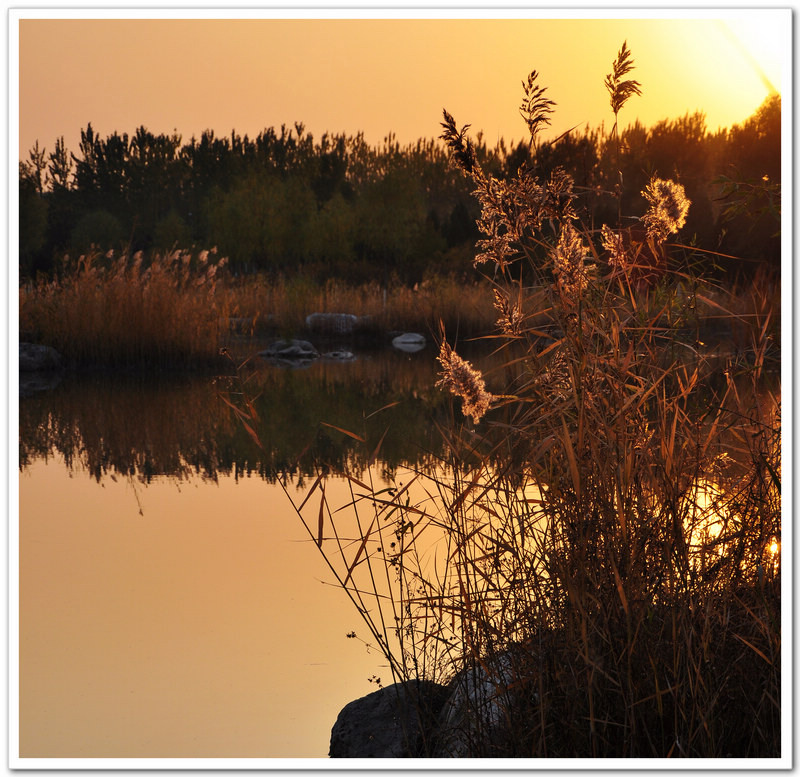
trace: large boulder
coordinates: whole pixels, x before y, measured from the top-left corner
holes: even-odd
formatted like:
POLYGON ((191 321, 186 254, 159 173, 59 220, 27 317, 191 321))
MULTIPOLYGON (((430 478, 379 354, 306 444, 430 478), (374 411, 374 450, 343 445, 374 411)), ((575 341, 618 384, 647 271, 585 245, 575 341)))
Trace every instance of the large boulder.
POLYGON ((422 757, 443 758, 503 757, 514 751, 515 739, 521 734, 515 721, 529 719, 538 707, 539 700, 528 656, 523 652, 507 651, 484 657, 480 661, 463 669, 445 686, 427 681, 410 681, 388 687, 349 704, 341 712, 332 731, 330 757, 389 758, 422 757))
POLYGON ((322 334, 331 335, 349 335, 354 332, 358 324, 359 320, 358 316, 352 314, 338 313, 313 313, 306 317, 306 326, 310 331, 322 334))
POLYGON ((485 659, 478 665, 465 668, 448 684, 449 695, 439 716, 435 758, 459 758, 479 756, 502 756, 504 739, 514 715, 517 694, 512 690, 517 684, 518 677, 510 653, 502 653, 485 659))
POLYGON ((33 344, 31 343, 19 342, 19 368, 20 372, 28 372, 59 369, 62 366, 63 360, 60 353, 50 346, 33 344))
POLYGON ((430 681, 409 681, 395 684, 372 693, 345 706, 340 713, 332 729, 329 756, 333 758, 409 758, 428 757, 433 753, 435 746, 433 736, 436 730, 435 722, 449 693, 446 687, 430 681))

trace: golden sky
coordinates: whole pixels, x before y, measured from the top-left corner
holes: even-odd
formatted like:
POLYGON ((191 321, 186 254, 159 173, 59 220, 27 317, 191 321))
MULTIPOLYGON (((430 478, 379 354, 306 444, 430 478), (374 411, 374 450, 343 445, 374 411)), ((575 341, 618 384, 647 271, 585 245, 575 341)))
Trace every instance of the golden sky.
MULTIPOLYGON (((661 11, 665 18, 589 18, 353 19, 29 18, 33 12, 11 12, 11 37, 19 30, 19 150, 23 159, 36 140, 49 151, 61 135, 76 154, 81 130, 90 122, 100 135, 135 131, 141 124, 154 133, 178 131, 185 142, 205 130, 254 136, 266 127, 303 122, 311 133, 363 131, 372 145, 393 131, 400 143, 439 136, 442 109, 446 107, 459 123, 483 131, 487 142, 524 138, 527 130, 518 110, 522 95, 521 83, 534 68, 557 106, 552 125, 553 135, 580 124, 614 123, 603 81, 624 40, 631 50, 644 95, 632 98, 620 114, 623 126, 637 118, 647 125, 703 110, 709 130, 743 121, 755 111, 772 89, 786 90, 791 56, 791 11, 718 11, 687 17, 691 11, 661 11)), ((12 68, 12 144, 15 124, 12 68)))

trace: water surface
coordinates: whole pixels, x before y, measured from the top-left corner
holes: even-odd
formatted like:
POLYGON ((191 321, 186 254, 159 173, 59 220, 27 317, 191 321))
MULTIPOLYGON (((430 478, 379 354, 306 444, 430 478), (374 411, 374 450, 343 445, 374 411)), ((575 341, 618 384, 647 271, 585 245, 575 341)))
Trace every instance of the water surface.
MULTIPOLYGON (((325 758, 332 724, 344 704, 375 689, 374 678, 392 682, 384 658, 347 633, 367 634, 354 608, 337 587, 293 510, 289 496, 299 501, 320 466, 365 472, 379 440, 383 440, 370 474, 376 480, 436 456, 435 423, 450 406, 434 387, 436 366, 431 352, 409 356, 387 352, 345 364, 320 362, 302 371, 264 367, 243 372, 240 379, 68 376, 53 390, 20 399, 20 756, 24 758, 325 758), (234 400, 242 388, 253 398, 265 451, 260 451, 220 397, 221 393, 234 400), (363 445, 332 427, 351 429, 367 441, 363 445)), ((327 495, 346 502, 345 491, 337 497, 335 481, 327 495)))

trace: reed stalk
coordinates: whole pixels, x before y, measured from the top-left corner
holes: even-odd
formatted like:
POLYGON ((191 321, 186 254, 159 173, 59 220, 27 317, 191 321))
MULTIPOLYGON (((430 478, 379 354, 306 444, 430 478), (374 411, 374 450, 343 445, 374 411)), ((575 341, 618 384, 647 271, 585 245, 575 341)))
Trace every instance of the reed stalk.
MULTIPOLYGON (((466 131, 445 111, 443 135, 456 165, 471 179, 483 209, 476 263, 488 265, 497 325, 492 340, 505 362, 494 374, 483 375, 450 345, 451 332, 442 325, 440 386, 453 394, 452 420, 441 431, 447 450, 438 467, 381 480, 371 470, 365 478, 343 468, 348 497, 334 504, 331 473, 321 472, 295 511, 369 630, 366 640, 385 654, 394 680, 425 679, 444 682, 473 675, 492 688, 490 702, 473 695, 464 714, 439 733, 439 755, 563 758, 779 757, 781 743, 781 385, 766 372, 777 334, 772 297, 755 289, 742 310, 729 306, 724 293, 692 274, 690 249, 676 241, 690 205, 679 183, 654 177, 644 194, 648 202, 638 245, 610 228, 593 231, 580 222, 570 176, 558 169, 541 181, 533 167, 511 181, 497 180, 482 170, 466 131), (714 354, 702 339, 721 331, 737 334, 726 352, 714 354)), ((533 72, 525 87, 526 118, 533 138, 553 110, 533 72)), ((639 84, 620 79, 633 68, 625 45, 608 82, 615 115, 639 84)), ((327 424, 377 454, 381 444, 358 430, 339 427, 327 424)), ((258 422, 245 404, 236 411, 258 440, 258 422)))

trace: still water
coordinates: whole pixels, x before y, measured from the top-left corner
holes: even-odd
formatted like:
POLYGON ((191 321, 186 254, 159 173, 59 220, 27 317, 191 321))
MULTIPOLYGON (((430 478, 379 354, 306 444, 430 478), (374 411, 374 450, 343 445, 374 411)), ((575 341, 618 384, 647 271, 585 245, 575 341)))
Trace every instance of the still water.
POLYGON ((311 758, 327 756, 331 726, 343 705, 376 689, 370 678, 392 681, 384 658, 347 633, 366 634, 354 607, 336 587, 316 547, 306 535, 282 486, 300 502, 318 464, 368 473, 377 482, 437 455, 436 423, 450 405, 435 386, 436 364, 431 347, 413 356, 390 352, 368 355, 348 363, 319 362, 302 371, 263 366, 240 373, 244 384, 205 377, 154 380, 100 376, 66 378, 54 389, 20 398, 19 547, 20 579, 20 757, 25 758, 311 758), (265 453, 259 450, 219 396, 222 391, 243 389, 255 401, 265 453), (352 431, 367 440, 365 448, 325 423, 352 431), (370 466, 368 453, 382 437, 379 456, 370 466))
MULTIPOLYGON (((448 425, 454 403, 436 387, 437 365, 432 347, 412 355, 387 350, 344 362, 320 360, 302 370, 254 362, 233 376, 178 377, 68 376, 56 387, 21 397, 19 417, 19 753, 24 759, 147 758, 325 758, 332 726, 343 705, 393 681, 384 657, 360 641, 368 633, 356 610, 340 589, 291 505, 303 502, 320 471, 346 471, 377 488, 408 482, 410 471, 434 471, 444 454, 439 428, 448 425), (252 402, 260 448, 222 397, 239 404, 243 394, 252 402)), ((325 485, 325 498, 333 507, 351 502, 350 482, 334 477, 325 485)), ((466 353, 490 379, 496 376, 491 356, 466 353)), ((303 515, 323 511, 310 499, 303 515)), ((360 534, 353 529, 351 554, 360 534)))

